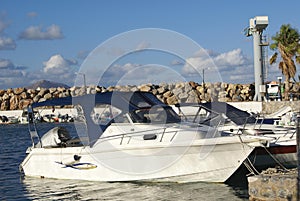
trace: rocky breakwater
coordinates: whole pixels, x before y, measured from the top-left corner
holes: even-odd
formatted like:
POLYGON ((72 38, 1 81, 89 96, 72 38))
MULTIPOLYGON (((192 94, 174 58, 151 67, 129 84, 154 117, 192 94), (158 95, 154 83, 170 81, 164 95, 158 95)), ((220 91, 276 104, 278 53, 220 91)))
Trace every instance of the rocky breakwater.
POLYGON ((158 85, 152 84, 147 84, 136 86, 132 86, 128 85, 124 86, 111 86, 106 88, 99 86, 76 87, 66 88, 62 87, 52 88, 39 88, 35 89, 17 88, 4 90, 0 90, 0 110, 14 110, 26 108, 30 103, 44 101, 48 99, 62 97, 83 95, 84 93, 91 94, 100 93, 110 91, 141 91, 153 93, 155 95, 163 102, 170 105, 178 103, 196 103, 206 101, 206 102, 215 101, 225 102, 236 101, 252 101, 254 94, 254 86, 250 84, 239 84, 215 83, 210 83, 200 84, 192 81, 190 82, 182 82, 170 84, 165 84, 163 83, 158 85))

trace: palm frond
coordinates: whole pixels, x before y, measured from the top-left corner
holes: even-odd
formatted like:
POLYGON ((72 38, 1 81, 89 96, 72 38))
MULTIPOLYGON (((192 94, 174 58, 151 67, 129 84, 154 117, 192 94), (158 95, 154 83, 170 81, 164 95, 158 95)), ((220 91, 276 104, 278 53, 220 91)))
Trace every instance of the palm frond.
MULTIPOLYGON (((276 32, 275 36, 272 37, 273 43, 269 46, 273 50, 278 50, 281 56, 281 60, 279 63, 279 69, 283 72, 281 73, 285 76, 285 80, 288 82, 290 78, 294 78, 296 73, 296 67, 295 62, 300 64, 300 34, 297 29, 293 28, 292 28, 290 24, 283 24, 280 28, 279 32, 276 32)), ((274 53, 274 54, 270 59, 270 64, 272 64, 276 62, 278 55, 279 54, 274 53)))
POLYGON ((282 72, 283 75, 284 73, 284 69, 283 71, 284 67, 284 61, 280 61, 279 64, 279 68, 282 72))
POLYGON ((272 56, 269 61, 270 65, 274 64, 276 62, 278 54, 276 51, 272 56))
POLYGON ((297 56, 295 57, 296 63, 300 64, 300 56, 297 56))

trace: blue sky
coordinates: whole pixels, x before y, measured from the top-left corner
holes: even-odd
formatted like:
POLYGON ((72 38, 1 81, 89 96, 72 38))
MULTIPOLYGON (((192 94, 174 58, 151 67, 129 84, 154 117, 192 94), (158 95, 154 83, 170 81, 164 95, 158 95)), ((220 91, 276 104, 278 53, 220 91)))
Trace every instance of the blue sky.
MULTIPOLYGON (((119 34, 137 29, 150 28, 167 29, 183 35, 199 44, 207 53, 215 64, 220 70, 220 81, 238 83, 254 83, 253 66, 253 55, 252 38, 243 36, 243 29, 249 25, 249 19, 261 15, 269 15, 269 25, 265 32, 270 38, 278 31, 281 25, 289 23, 295 28, 299 29, 300 25, 299 1, 263 1, 259 0, 247 1, 216 0, 208 1, 173 1, 169 0, 161 1, 155 0, 147 1, 129 0, 125 1, 107 0, 74 0, 70 1, 52 0, 39 1, 35 0, 22 1, 12 0, 0 0, 0 89, 26 86, 40 79, 61 82, 73 86, 77 71, 81 71, 82 65, 90 52, 107 40, 119 34)), ((148 53, 124 57, 113 63, 110 71, 105 74, 106 78, 101 84, 105 85, 116 84, 113 80, 125 78, 128 72, 136 72, 138 66, 139 76, 153 74, 152 78, 146 77, 135 83, 133 76, 129 76, 125 84, 131 84, 152 82, 155 78, 159 82, 170 82, 179 81, 184 76, 184 80, 202 82, 202 76, 188 76, 185 66, 187 61, 192 59, 203 65, 202 57, 192 56, 184 58, 176 58, 169 54, 161 54, 148 52, 148 53), (168 73, 160 73, 163 69, 168 69, 178 74, 178 81, 168 73), (158 69, 152 74, 151 69, 158 69), (156 66, 147 65, 156 63, 156 66)), ((281 73, 276 65, 268 67, 268 80, 275 80, 281 73)), ((207 81, 216 75, 205 69, 207 81)), ((122 53, 122 49, 116 45, 110 52, 117 52, 122 53)), ((147 38, 143 38, 140 45, 147 45, 147 38)), ((269 55, 274 53, 269 49, 269 55)))

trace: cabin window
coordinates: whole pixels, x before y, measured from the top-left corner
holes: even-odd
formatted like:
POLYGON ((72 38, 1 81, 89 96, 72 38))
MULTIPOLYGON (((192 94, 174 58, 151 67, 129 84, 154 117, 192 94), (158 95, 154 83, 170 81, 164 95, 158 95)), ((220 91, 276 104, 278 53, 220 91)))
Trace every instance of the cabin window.
POLYGON ((180 117, 170 108, 168 107, 154 106, 150 108, 143 108, 136 110, 131 113, 131 117, 133 121, 133 122, 140 123, 153 123, 157 124, 174 123, 180 122, 180 117))
POLYGON ((118 108, 111 106, 113 105, 102 104, 100 105, 96 105, 92 111, 91 114, 91 118, 94 122, 95 124, 102 125, 106 125, 113 119, 121 113, 121 109, 120 111, 118 108))

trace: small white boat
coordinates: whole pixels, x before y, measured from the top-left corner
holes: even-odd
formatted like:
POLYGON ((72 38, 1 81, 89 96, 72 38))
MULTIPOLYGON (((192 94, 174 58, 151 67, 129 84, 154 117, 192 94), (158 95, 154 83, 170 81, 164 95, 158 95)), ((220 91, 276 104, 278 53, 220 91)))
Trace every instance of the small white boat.
POLYGON ((266 168, 281 165, 282 167, 293 168, 297 167, 296 134, 295 128, 289 128, 266 123, 265 119, 254 116, 245 111, 235 108, 235 107, 223 102, 214 102, 210 103, 188 104, 177 105, 174 109, 180 116, 188 121, 195 123, 204 124, 215 127, 224 135, 245 134, 255 138, 258 137, 271 139, 268 145, 255 148, 249 157, 252 162, 254 167, 260 170, 266 168), (220 118, 223 123, 220 125, 215 122, 220 122, 220 118))
MULTIPOLYGON (((179 116, 168 106, 159 101, 153 94, 142 92, 109 92, 99 94, 55 99, 33 104, 32 107, 63 105, 74 105, 78 112, 76 119, 80 121, 75 124, 79 138, 71 138, 67 129, 57 126, 40 137, 33 121, 29 126, 33 144, 27 151, 27 156, 20 165, 20 170, 27 176, 63 179, 71 179, 105 181, 134 181, 138 180, 147 181, 195 182, 197 181, 224 182, 236 171, 255 148, 268 141, 268 139, 250 138, 246 135, 221 136, 218 130, 209 126, 182 122, 179 116)), ((33 119, 32 115, 29 111, 29 119, 33 119)))

